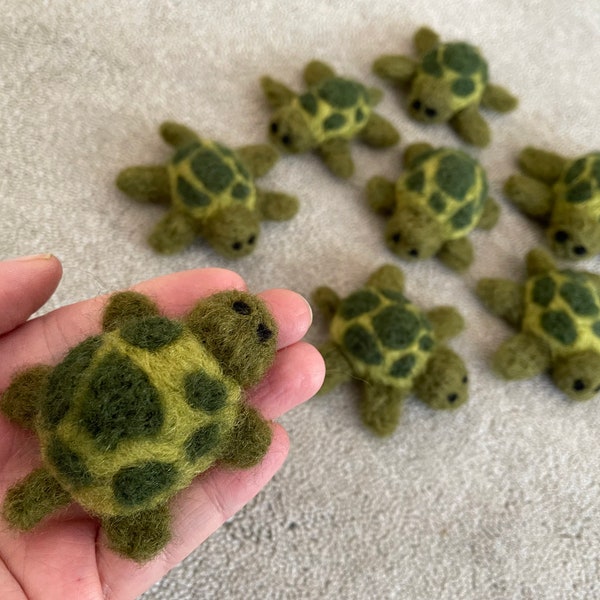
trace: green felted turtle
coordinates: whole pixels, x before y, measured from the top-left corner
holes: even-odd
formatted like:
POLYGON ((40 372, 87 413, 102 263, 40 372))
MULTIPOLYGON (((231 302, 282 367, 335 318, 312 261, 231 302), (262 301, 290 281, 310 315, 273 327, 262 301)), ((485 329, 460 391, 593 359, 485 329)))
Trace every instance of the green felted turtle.
POLYGON ((497 372, 506 379, 512 380, 529 378, 549 370, 555 384, 572 400, 588 400, 600 391, 600 275, 567 269, 559 270, 549 255, 537 248, 527 255, 527 279, 525 285, 502 279, 483 279, 478 282, 477 293, 488 309, 521 331, 503 343, 494 355, 493 364, 497 372))
POLYGON ((600 253, 600 152, 592 152, 571 161, 557 154, 528 146, 519 154, 519 164, 525 175, 517 174, 510 177, 506 182, 504 189, 507 196, 522 212, 542 222, 546 229, 547 239, 554 254, 559 258, 575 260, 592 257, 600 253))
POLYGON ((502 113, 512 111, 518 102, 505 88, 488 83, 488 64, 476 47, 464 42, 441 43, 438 34, 426 27, 422 27, 415 33, 414 42, 419 60, 400 55, 384 55, 375 60, 373 67, 374 72, 381 77, 408 85, 408 111, 411 117, 423 123, 439 123, 448 122, 461 138, 468 143, 482 147, 490 142, 489 126, 479 111, 480 106, 502 113))
POLYGON ((352 379, 360 380, 363 389, 360 407, 362 420, 376 435, 387 436, 397 428, 403 400, 413 390, 417 397, 434 409, 454 409, 464 403, 468 398, 467 371, 461 358, 445 344, 446 340, 458 334, 464 327, 463 319, 453 307, 441 307, 424 312, 403 296, 404 279, 402 271, 393 265, 384 265, 372 274, 365 286, 342 300, 330 287, 319 287, 313 294, 313 300, 330 322, 331 340, 320 348, 326 364, 326 375, 320 394, 326 393, 339 384, 352 379))
POLYGON ((148 297, 132 291, 112 295, 104 312, 102 334, 90 337, 72 349, 57 367, 34 366, 17 375, 0 400, 0 410, 11 420, 35 432, 40 440, 42 465, 8 491, 3 507, 4 518, 14 527, 27 531, 54 511, 75 501, 100 520, 114 551, 140 562, 154 557, 170 539, 169 499, 215 463, 245 469, 261 461, 271 442, 271 426, 244 400, 244 390, 258 382, 273 362, 276 349, 277 325, 260 298, 243 291, 226 291, 201 300, 183 320, 172 320, 160 315, 157 307, 148 297))
POLYGON ((474 228, 491 229, 497 221, 500 207, 488 195, 487 174, 477 161, 458 149, 443 147, 435 149, 428 144, 418 143, 407 147, 404 156, 405 173, 394 183, 380 176, 375 176, 369 180, 366 191, 369 204, 374 211, 388 218, 385 233, 386 244, 392 252, 406 260, 421 260, 436 256, 448 267, 458 271, 466 270, 473 260, 473 248, 467 236, 474 228))
POLYGON ((304 93, 298 96, 283 84, 268 77, 261 78, 261 85, 268 101, 276 111, 269 125, 270 140, 285 152, 300 153, 317 150, 328 168, 338 177, 347 178, 354 173, 354 164, 350 152, 349 141, 355 137, 372 147, 387 147, 398 143, 399 134, 387 120, 372 111, 381 98, 380 90, 370 89, 355 81, 336 76, 332 68, 323 62, 311 61, 304 70, 304 80, 309 89, 304 93))
POLYGON ((264 144, 243 147, 234 151, 216 142, 200 138, 196 133, 182 125, 166 121, 160 128, 161 137, 177 150, 167 166, 142 166, 127 168, 119 173, 116 183, 120 190, 138 201, 164 203, 170 206, 169 212, 155 227, 149 238, 150 245, 158 252, 168 254, 179 252, 189 246, 197 236, 204 238, 217 252, 230 259, 249 255, 254 249, 259 238, 261 220, 287 220, 293 217, 299 208, 297 198, 285 194, 261 190, 255 185, 254 178, 264 175, 279 158, 274 148, 264 144))

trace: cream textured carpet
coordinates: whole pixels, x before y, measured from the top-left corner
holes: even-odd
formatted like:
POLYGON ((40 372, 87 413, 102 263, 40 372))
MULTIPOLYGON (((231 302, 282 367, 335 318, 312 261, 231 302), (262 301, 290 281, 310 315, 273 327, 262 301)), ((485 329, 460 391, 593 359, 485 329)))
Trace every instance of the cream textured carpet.
MULTIPOLYGON (((597 0, 445 0, 348 0, 339 2, 258 0, 51 2, 4 0, 0 28, 0 256, 53 252, 65 262, 64 280, 48 308, 108 292, 157 275, 198 266, 226 266, 240 271, 253 290, 287 286, 306 295, 325 282, 344 294, 355 288, 381 263, 395 260, 382 244, 383 220, 367 211, 363 187, 372 174, 398 175, 401 149, 409 142, 424 140, 437 144, 460 144, 447 127, 425 128, 408 120, 399 105, 400 95, 370 73, 371 62, 381 53, 412 53, 412 34, 421 23, 436 28, 445 40, 464 38, 480 46, 489 61, 492 80, 513 90, 522 99, 518 111, 504 117, 488 114, 494 137, 491 147, 475 153, 488 170, 492 192, 504 209, 497 229, 473 235, 477 258, 468 275, 461 278, 433 262, 405 266, 408 294, 425 306, 454 302, 466 316, 470 328, 452 345, 468 360, 472 382, 470 403, 453 414, 434 413, 411 398, 396 435, 383 442, 362 429, 356 410, 357 388, 349 384, 290 413, 283 420, 293 439, 288 462, 262 494, 144 596, 145 600, 222 599, 425 599, 600 598, 600 399, 579 405, 566 401, 543 376, 524 383, 503 384, 490 373, 487 359, 510 330, 480 307, 471 290, 480 276, 522 276, 524 252, 542 240, 541 232, 502 199, 501 188, 519 149, 531 143, 575 155, 600 147, 600 6, 597 0), (267 224, 257 253, 234 264, 221 259, 200 242, 176 257, 155 256, 144 240, 163 209, 135 204, 114 189, 114 176, 125 165, 166 161, 169 153, 156 131, 165 118, 185 122, 207 136, 234 146, 264 141, 270 112, 258 86, 258 77, 268 73, 299 89, 303 64, 316 57, 330 62, 339 73, 355 77, 386 91, 378 110, 401 129, 401 146, 382 152, 354 145, 357 170, 350 182, 334 180, 315 156, 287 157, 263 181, 264 186, 299 194, 301 213, 290 223, 267 224)), ((308 339, 316 344, 326 339, 325 323, 318 316, 308 339)), ((600 272, 597 258, 584 266, 600 272)))

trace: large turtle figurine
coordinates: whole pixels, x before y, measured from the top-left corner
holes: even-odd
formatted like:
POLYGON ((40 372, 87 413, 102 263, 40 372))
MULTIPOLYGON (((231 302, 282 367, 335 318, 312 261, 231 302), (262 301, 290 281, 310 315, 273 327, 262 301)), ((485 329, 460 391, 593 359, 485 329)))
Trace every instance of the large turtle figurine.
POLYGON ((473 247, 467 236, 474 228, 491 229, 499 217, 499 206, 487 195, 488 185, 485 171, 477 161, 458 149, 443 147, 435 149, 428 144, 418 143, 407 147, 404 156, 405 173, 394 183, 380 176, 375 176, 368 181, 366 192, 369 205, 376 212, 388 218, 385 233, 385 241, 391 251, 405 260, 421 260, 435 256, 447 266, 457 271, 465 271, 473 261, 473 247))
POLYGON ((463 319, 453 307, 439 307, 425 313, 406 299, 402 292, 404 280, 402 271, 393 265, 384 265, 372 274, 365 286, 342 300, 330 287, 319 287, 313 294, 313 300, 329 321, 331 340, 319 348, 326 362, 326 375, 320 394, 326 393, 339 384, 354 378, 362 383, 360 411, 363 422, 378 436, 387 436, 396 429, 405 397, 412 391, 424 402, 434 409, 454 409, 464 403, 468 396, 468 380, 466 368, 461 358, 444 343, 463 329, 463 319))
POLYGON ((74 347, 57 367, 34 366, 17 375, 0 400, 0 409, 9 419, 38 434, 43 464, 9 490, 2 506, 5 519, 18 530, 28 530, 56 510, 75 501, 99 519, 114 551, 140 562, 153 558, 170 540, 169 499, 217 462, 235 468, 247 468, 260 462, 271 442, 271 426, 244 400, 244 389, 257 383, 275 359, 277 326, 261 299, 243 291, 225 291, 200 300, 184 320, 172 320, 160 315, 157 306, 147 297, 132 291, 112 295, 103 314, 103 331, 74 347))
POLYGON ((195 132, 180 124, 166 122, 161 125, 160 132, 164 140, 175 148, 176 152, 166 166, 140 166, 127 168, 119 173, 116 183, 120 190, 138 201, 164 203, 170 206, 169 211, 154 229, 149 238, 149 243, 158 253, 171 254, 181 251, 191 244, 197 236, 204 238, 217 252, 228 258, 234 259, 249 255, 256 246, 260 232, 260 221, 265 219, 281 221, 291 219, 298 210, 297 198, 285 194, 262 190, 255 185, 254 178, 264 175, 278 159, 278 153, 267 144, 246 146, 234 151, 216 142, 200 138, 195 132))
POLYGON ((465 42, 441 43, 438 34, 426 27, 422 27, 415 33, 414 42, 420 60, 400 55, 384 55, 374 61, 373 70, 380 77, 405 84, 409 87, 408 98, 408 111, 411 117, 424 123, 439 123, 448 122, 465 142, 481 147, 488 145, 490 141, 490 129, 479 110, 479 106, 499 112, 509 112, 517 106, 517 100, 502 87, 488 83, 488 65, 477 48, 465 42))
POLYGON ((558 257, 563 259, 578 260, 592 257, 600 253, 600 152, 592 152, 571 160, 554 153, 527 146, 519 155, 519 165, 526 175, 516 174, 510 177, 505 183, 504 190, 509 199, 525 214, 539 221, 546 226, 546 235, 552 251, 558 257))
POLYGON ((354 173, 354 164, 350 152, 349 141, 356 137, 371 147, 387 147, 398 143, 399 134, 387 120, 372 111, 381 98, 380 90, 370 89, 355 81, 336 76, 332 68, 321 61, 311 61, 304 70, 304 80, 309 89, 304 93, 298 96, 285 85, 266 76, 261 79, 261 85, 268 102, 276 111, 269 124, 269 139, 282 150, 291 153, 301 153, 317 149, 327 167, 338 177, 347 178, 354 173))
POLYGON ((513 380, 530 378, 548 370, 558 388, 573 400, 588 400, 600 391, 600 276, 582 271, 558 269, 549 255, 537 248, 527 254, 527 279, 524 285, 507 280, 486 278, 478 282, 477 293, 488 309, 521 331, 500 345, 493 358, 493 364, 497 372, 506 379, 513 380))

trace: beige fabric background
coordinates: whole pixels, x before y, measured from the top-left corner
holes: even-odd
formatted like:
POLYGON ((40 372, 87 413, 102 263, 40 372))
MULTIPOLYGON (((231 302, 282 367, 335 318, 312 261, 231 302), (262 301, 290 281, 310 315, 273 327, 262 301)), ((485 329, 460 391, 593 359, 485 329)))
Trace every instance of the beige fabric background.
MULTIPOLYGON (((200 243, 176 257, 156 257, 145 244, 146 234, 163 211, 131 202, 114 189, 114 175, 125 165, 165 161, 169 154, 155 130, 162 119, 177 119, 233 146, 263 141, 270 113, 256 81, 266 72, 298 88, 302 66, 315 56, 330 62, 340 72, 380 86, 369 67, 379 53, 411 52, 411 35, 423 22, 436 28, 446 40, 464 38, 480 45, 490 62, 492 80, 510 87, 522 99, 519 111, 504 117, 489 116, 495 139, 490 148, 475 153, 488 170, 492 191, 504 208, 496 230, 473 235, 478 259, 463 279, 432 263, 406 266, 409 294, 425 306, 454 302, 469 320, 469 328, 453 345, 470 364, 472 401, 455 414, 436 414, 411 399, 396 435, 386 441, 375 439, 359 424, 355 404, 358 390, 349 384, 292 412, 282 420, 293 440, 288 462, 262 494, 143 597, 148 600, 288 598, 292 599, 600 598, 600 400, 578 405, 566 401, 543 377, 506 386, 489 372, 486 360, 510 330, 480 308, 471 291, 481 275, 521 277, 523 253, 542 240, 539 230, 514 211, 501 196, 501 184, 513 170, 517 150, 529 143, 552 147, 570 156, 600 147, 600 6, 597 1, 368 0, 280 2, 275 0, 51 2, 3 0, 0 27, 0 256, 54 251, 64 262, 64 279, 48 309, 105 292, 157 275, 198 266, 228 266, 240 271, 253 290, 286 286, 308 295, 316 285, 328 283, 344 294, 355 288, 382 262, 393 260, 382 245, 382 221, 366 209, 363 184, 376 173, 398 176, 400 151, 406 143, 424 139, 437 144, 459 144, 446 128, 427 129, 407 121, 390 86, 379 110, 400 128, 403 138, 400 148, 380 152, 356 146, 357 172, 350 182, 335 181, 314 156, 287 157, 264 179, 264 185, 299 194, 302 209, 294 222, 266 225, 259 251, 234 265, 216 256, 200 243)), ((327 333, 319 317, 308 339, 320 343, 327 333)), ((600 272, 597 258, 584 266, 600 272)))

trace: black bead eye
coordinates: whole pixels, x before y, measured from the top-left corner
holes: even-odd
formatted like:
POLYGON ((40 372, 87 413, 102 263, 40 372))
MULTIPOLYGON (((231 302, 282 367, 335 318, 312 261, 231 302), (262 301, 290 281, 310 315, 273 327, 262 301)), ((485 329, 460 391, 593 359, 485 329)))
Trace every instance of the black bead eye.
POLYGON ((462 383, 465 384, 468 382, 468 376, 466 375, 464 375, 462 379, 462 383))
POLYGON ((453 403, 457 400, 458 396, 458 394, 454 393, 452 393, 447 396, 447 398, 448 402, 453 403))
POLYGON ((579 379, 576 379, 573 383, 573 390, 578 391, 580 391, 584 390, 586 386, 583 380, 579 379))
POLYGON ((251 245, 255 243, 256 237, 254 234, 248 238, 247 243, 251 245))
POLYGON ((235 312, 239 314, 246 315, 250 315, 252 311, 251 307, 245 302, 240 300, 238 300, 233 303, 232 307, 235 312))
POLYGON ((272 122, 270 126, 270 131, 274 134, 276 134, 278 130, 278 125, 276 122, 272 122))
POLYGON ((291 138, 288 134, 282 136, 281 141, 284 145, 289 145, 291 142, 291 138))
POLYGON ((413 109, 419 111, 421 107, 421 103, 419 100, 415 100, 414 102, 413 100, 412 107, 413 109))
POLYGON ((600 385, 598 385, 595 389, 594 387, 594 392, 599 392, 600 390, 600 385))
POLYGON ((396 243, 400 242, 401 238, 401 234, 399 232, 392 234, 391 238, 394 243, 396 243))
POLYGON ((568 233, 562 230, 557 230, 554 236, 555 241, 560 243, 564 243, 569 237, 568 233))
POLYGON ((577 255, 585 255, 587 252, 587 250, 585 246, 580 245, 573 247, 573 252, 577 255))
POLYGON ((428 108, 430 107, 426 108, 425 109, 425 114, 429 117, 435 117, 437 114, 437 110, 432 108, 428 108))
POLYGON ((260 342, 264 342, 268 340, 272 337, 273 333, 271 329, 270 329, 262 323, 261 322, 258 326, 257 331, 257 335, 260 342))
POLYGON ((235 241, 237 242, 232 243, 231 247, 235 250, 237 251, 241 249, 242 247, 242 243, 239 241, 235 241))
POLYGON ((413 248, 409 250, 409 255, 413 257, 417 257, 419 256, 419 252, 418 250, 413 248))

